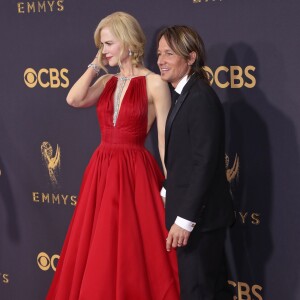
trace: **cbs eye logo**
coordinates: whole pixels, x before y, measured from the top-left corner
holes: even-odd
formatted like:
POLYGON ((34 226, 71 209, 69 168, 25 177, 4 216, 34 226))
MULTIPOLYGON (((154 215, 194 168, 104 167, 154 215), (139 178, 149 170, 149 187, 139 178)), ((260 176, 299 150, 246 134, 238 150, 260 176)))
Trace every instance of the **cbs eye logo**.
POLYGON ((61 68, 63 69, 59 70, 55 68, 48 68, 50 69, 43 68, 38 71, 37 71, 32 68, 27 68, 24 73, 24 81, 26 85, 30 88, 34 88, 37 84, 38 85, 43 88, 60 88, 58 87, 67 88, 69 85, 69 80, 66 75, 67 73, 68 75, 68 70, 65 68, 61 68))
POLYGON ((213 71, 210 67, 204 65, 203 69, 207 72, 211 86, 214 82, 219 88, 225 89, 226 88, 240 88, 245 87, 249 89, 255 87, 256 83, 256 79, 254 73, 256 68, 250 65, 243 68, 240 66, 232 66, 228 67, 224 66, 220 66, 213 71))
POLYGON ((57 263, 60 257, 59 255, 55 254, 50 257, 47 253, 43 252, 40 252, 37 257, 37 263, 40 269, 44 271, 48 271, 50 268, 51 267, 53 271, 57 271, 56 270, 57 263))

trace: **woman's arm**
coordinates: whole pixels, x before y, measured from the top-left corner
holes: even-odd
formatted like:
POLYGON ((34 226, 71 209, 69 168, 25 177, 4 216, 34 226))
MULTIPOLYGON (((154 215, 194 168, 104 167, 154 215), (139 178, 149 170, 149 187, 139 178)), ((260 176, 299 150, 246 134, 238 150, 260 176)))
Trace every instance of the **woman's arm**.
POLYGON ((150 85, 149 87, 155 110, 157 124, 158 138, 158 146, 164 172, 166 178, 167 171, 164 164, 165 146, 165 128, 167 116, 171 105, 171 98, 169 89, 168 84, 161 79, 159 75, 150 75, 151 80, 149 80, 150 85))
MULTIPOLYGON (((77 81, 72 87, 69 92, 67 96, 67 103, 74 107, 88 107, 96 104, 103 90, 106 83, 111 76, 112 75, 106 74, 97 79, 93 85, 91 85, 92 82, 97 75, 97 74, 93 68, 88 68, 85 72, 77 81)), ((97 65, 97 56, 92 63, 97 65)))

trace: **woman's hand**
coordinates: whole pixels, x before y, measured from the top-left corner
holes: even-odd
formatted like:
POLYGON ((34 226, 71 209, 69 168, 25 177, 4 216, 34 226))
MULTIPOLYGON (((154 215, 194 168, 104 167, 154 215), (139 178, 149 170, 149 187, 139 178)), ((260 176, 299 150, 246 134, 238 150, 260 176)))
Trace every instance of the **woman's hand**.
MULTIPOLYGON (((92 63, 97 65, 98 67, 99 65, 99 61, 100 51, 102 50, 98 50, 94 59, 92 62, 92 63)), ((105 56, 103 54, 102 57, 102 63, 104 66, 108 65, 108 62, 105 56)))

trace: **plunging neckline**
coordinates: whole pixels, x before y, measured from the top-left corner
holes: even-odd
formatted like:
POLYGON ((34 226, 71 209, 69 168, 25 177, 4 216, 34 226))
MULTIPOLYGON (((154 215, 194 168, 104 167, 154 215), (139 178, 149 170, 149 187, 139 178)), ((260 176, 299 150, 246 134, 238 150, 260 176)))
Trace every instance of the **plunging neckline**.
MULTIPOLYGON (((129 83, 125 92, 123 96, 122 101, 120 101, 118 113, 115 123, 115 126, 113 121, 114 117, 114 110, 113 108, 112 121, 113 127, 117 127, 118 121, 121 111, 123 104, 124 101, 131 84, 131 81, 135 78, 139 77, 141 76, 138 76, 130 78, 129 83)), ((116 80, 115 86, 115 90, 113 94, 113 100, 112 98, 113 106, 114 108, 114 99, 116 91, 116 90, 118 83, 119 77, 114 75, 114 77, 116 80)))
MULTIPOLYGON (((124 100, 127 100, 124 98, 126 98, 129 88, 131 88, 131 84, 132 80, 137 79, 135 78, 145 77, 145 79, 148 74, 146 75, 141 75, 132 77, 129 82, 128 86, 125 92, 121 102, 120 102, 118 114, 115 124, 113 127, 117 127, 119 117, 120 117, 121 112, 124 100)), ((113 94, 113 98, 114 96, 116 91, 116 89, 118 82, 119 79, 118 76, 114 75, 113 76, 112 78, 115 78, 116 82, 115 83, 115 90, 113 94)), ((113 116, 114 112, 112 115, 112 125, 113 123, 113 116)), ((112 100, 113 104, 114 102, 112 98, 112 100)))

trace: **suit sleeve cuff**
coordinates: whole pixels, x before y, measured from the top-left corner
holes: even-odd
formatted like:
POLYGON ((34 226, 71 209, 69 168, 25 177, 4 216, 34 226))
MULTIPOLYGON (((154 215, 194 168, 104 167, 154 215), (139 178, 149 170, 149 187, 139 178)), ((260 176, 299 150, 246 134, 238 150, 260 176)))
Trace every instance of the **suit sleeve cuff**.
POLYGON ((166 198, 166 190, 163 186, 160 192, 160 195, 165 198, 166 198))
POLYGON ((196 223, 185 219, 178 216, 177 217, 175 221, 175 224, 186 230, 190 232, 192 232, 192 231, 194 228, 196 224, 196 223))

